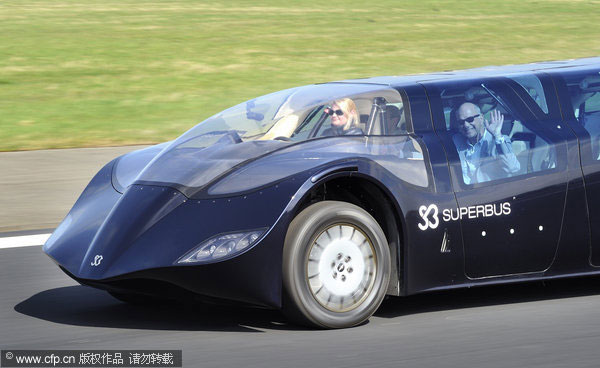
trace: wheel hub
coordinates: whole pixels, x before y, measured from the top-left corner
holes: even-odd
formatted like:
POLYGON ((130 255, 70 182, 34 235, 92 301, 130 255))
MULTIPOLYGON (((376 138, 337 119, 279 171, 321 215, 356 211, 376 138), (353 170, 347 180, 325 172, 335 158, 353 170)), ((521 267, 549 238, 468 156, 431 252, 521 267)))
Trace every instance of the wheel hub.
POLYGON ((337 224, 328 228, 316 238, 311 247, 307 267, 309 287, 316 300, 327 309, 338 312, 350 310, 358 306, 368 294, 373 284, 376 267, 376 262, 374 250, 370 241, 360 229, 350 224, 337 224))

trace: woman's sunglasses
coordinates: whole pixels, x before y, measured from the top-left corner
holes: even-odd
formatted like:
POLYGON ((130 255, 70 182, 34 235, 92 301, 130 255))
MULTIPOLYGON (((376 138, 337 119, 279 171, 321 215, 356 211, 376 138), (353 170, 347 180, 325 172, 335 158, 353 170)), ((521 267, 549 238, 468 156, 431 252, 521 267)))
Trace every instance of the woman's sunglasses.
POLYGON ((330 108, 329 108, 325 110, 325 113, 330 116, 331 116, 335 113, 336 115, 340 116, 344 115, 344 113, 341 109, 333 110, 330 108))

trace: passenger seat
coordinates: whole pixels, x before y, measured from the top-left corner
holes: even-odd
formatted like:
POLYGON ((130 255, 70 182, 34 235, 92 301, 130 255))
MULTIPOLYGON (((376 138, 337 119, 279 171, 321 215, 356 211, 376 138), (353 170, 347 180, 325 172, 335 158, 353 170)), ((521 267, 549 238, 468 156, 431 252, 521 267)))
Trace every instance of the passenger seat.
POLYGON ((520 165, 520 170, 516 173, 513 174, 513 176, 525 174, 532 171, 531 163, 532 145, 535 146, 535 135, 525 131, 521 123, 515 120, 512 124, 512 129, 509 135, 512 143, 512 149, 520 165))

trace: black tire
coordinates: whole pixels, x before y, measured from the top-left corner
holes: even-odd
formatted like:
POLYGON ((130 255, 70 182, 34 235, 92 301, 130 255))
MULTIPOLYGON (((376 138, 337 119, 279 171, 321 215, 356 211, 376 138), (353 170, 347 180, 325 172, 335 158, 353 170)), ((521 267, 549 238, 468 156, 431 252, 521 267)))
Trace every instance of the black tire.
POLYGON ((334 201, 323 201, 309 206, 296 216, 289 226, 285 241, 283 256, 283 284, 284 290, 283 311, 290 319, 302 324, 324 328, 343 328, 357 325, 367 320, 377 309, 385 296, 389 281, 391 266, 390 254, 385 234, 375 219, 363 209, 350 203, 334 201))

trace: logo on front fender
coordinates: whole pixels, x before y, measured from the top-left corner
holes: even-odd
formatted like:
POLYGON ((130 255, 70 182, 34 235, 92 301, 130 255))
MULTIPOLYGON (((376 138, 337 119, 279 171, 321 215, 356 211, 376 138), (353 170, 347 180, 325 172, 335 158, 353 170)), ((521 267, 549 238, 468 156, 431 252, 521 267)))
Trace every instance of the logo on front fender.
POLYGON ((429 228, 434 229, 438 227, 439 223, 438 212, 438 207, 434 204, 428 206, 422 205, 419 209, 419 214, 424 222, 423 224, 419 223, 418 226, 421 230, 425 230, 429 228))
POLYGON ((91 266, 93 266, 95 267, 100 265, 103 259, 103 256, 101 255, 96 255, 93 262, 91 262, 91 266))

